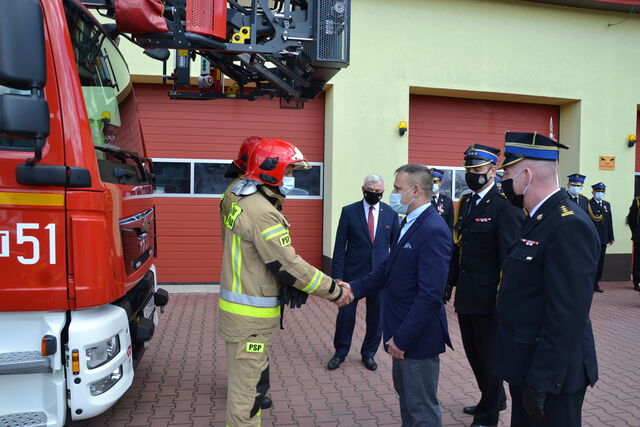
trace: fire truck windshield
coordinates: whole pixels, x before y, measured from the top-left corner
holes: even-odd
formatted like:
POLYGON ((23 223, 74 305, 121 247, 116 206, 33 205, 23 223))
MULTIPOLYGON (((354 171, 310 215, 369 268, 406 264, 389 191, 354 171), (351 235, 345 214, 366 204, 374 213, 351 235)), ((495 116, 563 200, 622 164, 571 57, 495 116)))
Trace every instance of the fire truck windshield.
POLYGON ((127 65, 118 49, 93 17, 73 2, 66 2, 65 7, 67 23, 76 60, 86 108, 102 179, 109 182, 123 182, 119 179, 114 178, 113 167, 122 167, 122 163, 127 163, 136 168, 135 156, 113 156, 114 148, 141 156, 145 156, 132 84, 127 65))

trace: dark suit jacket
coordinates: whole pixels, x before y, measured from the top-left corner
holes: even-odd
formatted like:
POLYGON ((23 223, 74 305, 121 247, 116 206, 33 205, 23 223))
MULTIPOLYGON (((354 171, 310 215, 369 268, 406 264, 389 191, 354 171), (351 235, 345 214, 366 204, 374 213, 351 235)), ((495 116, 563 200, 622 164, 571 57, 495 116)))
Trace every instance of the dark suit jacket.
POLYGON ((612 222, 612 213, 610 204, 606 201, 602 201, 602 208, 594 198, 589 199, 589 207, 591 210, 590 215, 597 230, 600 238, 601 245, 605 245, 614 240, 614 236, 612 222), (601 220, 593 219, 602 216, 601 220))
POLYGON ((456 234, 462 237, 454 250, 452 261, 451 284, 457 286, 454 305, 457 313, 467 315, 489 315, 495 313, 497 290, 501 274, 501 267, 508 248, 512 245, 524 220, 524 211, 511 205, 494 185, 475 207, 468 212, 472 194, 465 195, 460 201, 458 219, 455 226, 456 234))
POLYGON ((443 193, 439 193, 436 203, 432 202, 432 205, 436 208, 451 230, 453 229, 455 211, 452 199, 443 193))
POLYGON ((359 298, 383 288, 383 329, 385 350, 389 350, 386 341, 393 337, 396 345, 405 352, 405 357, 412 359, 432 358, 445 351, 445 343, 451 346, 443 300, 443 295, 448 272, 452 246, 451 234, 446 224, 434 207, 430 206, 419 216, 393 248, 387 260, 374 268, 372 272, 365 277, 350 283, 355 297, 359 298))
POLYGON ((577 204, 583 209, 586 211, 588 210, 589 199, 583 195, 579 194, 577 198, 575 198, 568 193, 568 196, 569 200, 577 204))
MULTIPOLYGON (((640 209, 640 197, 635 197, 631 204, 627 218, 627 222, 632 234, 632 240, 637 243, 640 242, 640 223, 639 219, 640 209)), ((640 256, 639 254, 635 256, 640 256)))
POLYGON ((397 213, 391 209, 389 205, 379 201, 378 221, 373 244, 369 236, 367 220, 362 201, 359 201, 343 207, 339 221, 333 255, 331 277, 348 281, 362 277, 369 273, 374 266, 382 262, 387 258, 391 245, 397 238, 399 231, 399 223, 397 213))
POLYGON ((512 385, 520 386, 528 385, 543 392, 555 394, 577 392, 589 383, 593 385, 597 379, 597 361, 591 323, 589 316, 600 249, 598 237, 594 225, 585 212, 569 202, 566 191, 561 189, 547 200, 534 214, 533 218, 527 218, 514 244, 508 250, 503 267, 503 274, 498 296, 497 314, 498 324, 494 356, 496 375, 512 385))

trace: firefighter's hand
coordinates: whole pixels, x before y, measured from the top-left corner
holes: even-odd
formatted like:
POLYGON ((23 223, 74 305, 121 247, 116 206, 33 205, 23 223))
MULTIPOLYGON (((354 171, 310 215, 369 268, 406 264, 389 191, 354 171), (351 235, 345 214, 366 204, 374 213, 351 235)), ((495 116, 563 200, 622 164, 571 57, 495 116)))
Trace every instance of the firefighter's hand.
POLYGON ((444 295, 444 299, 445 305, 451 299, 453 290, 453 285, 451 284, 447 284, 445 290, 444 295))
POLYGON ((307 293, 298 289, 294 287, 290 287, 290 300, 289 305, 290 309, 299 308, 306 303, 308 295, 307 293))
POLYGON ((351 288, 349 284, 340 280, 336 283, 342 288, 342 294, 340 298, 334 303, 340 307, 350 304, 354 301, 354 297, 351 291, 351 288))
POLYGON ((546 423, 546 416, 544 410, 544 405, 546 397, 546 393, 536 390, 529 386, 528 386, 523 390, 522 403, 527 414, 530 418, 540 423, 546 423))

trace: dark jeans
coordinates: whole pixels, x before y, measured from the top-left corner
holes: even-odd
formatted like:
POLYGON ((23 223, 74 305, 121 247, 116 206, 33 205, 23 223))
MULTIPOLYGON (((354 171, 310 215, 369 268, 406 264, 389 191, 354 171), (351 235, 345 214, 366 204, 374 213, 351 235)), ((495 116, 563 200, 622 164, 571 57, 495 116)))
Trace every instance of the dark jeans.
POLYGON ((438 427, 442 425, 440 410, 437 395, 439 372, 439 356, 427 359, 393 359, 392 372, 394 387, 399 396, 402 423, 402 427, 438 427))
MULTIPOLYGON (((382 332, 381 312, 380 301, 380 292, 373 292, 365 298, 366 308, 366 332, 360 352, 363 357, 373 357, 376 353, 380 345, 382 332)), ((345 358, 350 349, 356 318, 357 305, 360 300, 357 300, 352 303, 340 308, 337 317, 334 339, 335 357, 345 358)))
POLYGON ((503 382, 494 375, 491 368, 493 359, 494 342, 496 331, 496 323, 493 315, 466 315, 458 314, 458 318, 464 349, 476 379, 481 394, 481 398, 477 405, 473 422, 482 425, 498 425, 499 409, 506 399, 503 382))
POLYGON ((528 417, 524 409, 522 402, 523 387, 509 386, 512 399, 512 408, 511 427, 581 427, 581 412, 586 390, 586 387, 574 393, 554 395, 548 394, 545 401, 544 409, 547 420, 547 423, 539 423, 528 417))

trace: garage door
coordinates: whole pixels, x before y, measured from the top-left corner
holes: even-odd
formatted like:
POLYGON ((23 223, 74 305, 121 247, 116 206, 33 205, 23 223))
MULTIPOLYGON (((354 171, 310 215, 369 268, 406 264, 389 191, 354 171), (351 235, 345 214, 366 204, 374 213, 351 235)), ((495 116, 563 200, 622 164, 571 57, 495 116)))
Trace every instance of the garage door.
POLYGON ((506 131, 537 132, 548 136, 553 128, 553 134, 558 136, 559 106, 549 105, 479 100, 417 95, 410 95, 410 106, 409 161, 438 167, 446 171, 443 190, 457 200, 462 192, 467 189, 464 179, 464 169, 461 165, 463 153, 472 142, 502 148, 504 143, 504 135, 506 131))
POLYGON ((243 139, 250 135, 283 138, 297 145, 314 166, 311 171, 304 171, 296 180, 296 186, 306 195, 289 197, 283 211, 292 224, 291 235, 298 254, 317 267, 321 266, 322 244, 322 171, 324 131, 324 97, 306 103, 303 110, 280 109, 278 100, 259 100, 251 102, 243 100, 185 101, 170 100, 167 96, 167 88, 155 85, 135 85, 143 130, 149 156, 153 158, 158 177, 156 194, 158 249, 157 267, 159 281, 167 283, 204 283, 219 282, 222 257, 222 240, 218 209, 220 195, 230 182, 222 177, 227 164, 234 159, 243 139))

